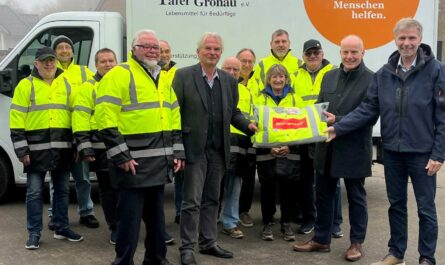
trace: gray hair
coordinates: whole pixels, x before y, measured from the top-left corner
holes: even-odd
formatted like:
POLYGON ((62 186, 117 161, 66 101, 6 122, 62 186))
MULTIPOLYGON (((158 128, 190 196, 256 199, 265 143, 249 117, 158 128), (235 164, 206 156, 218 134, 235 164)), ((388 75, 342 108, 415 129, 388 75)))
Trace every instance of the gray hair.
POLYGON ((219 42, 221 46, 221 51, 223 51, 224 46, 222 38, 219 33, 215 32, 205 32, 201 37, 198 42, 197 45, 197 49, 201 49, 203 46, 205 41, 209 38, 216 38, 219 42))
POLYGON ((141 35, 152 35, 156 37, 157 39, 156 33, 155 31, 148 29, 144 29, 140 30, 136 32, 134 37, 132 41, 132 46, 131 44, 132 48, 136 43, 138 39, 139 39, 141 35))
POLYGON ((283 65, 279 64, 273 64, 269 69, 266 74, 265 80, 265 84, 270 84, 269 81, 273 75, 284 75, 286 78, 286 84, 289 84, 290 80, 289 76, 289 72, 287 70, 283 65))
POLYGON ((276 37, 282 35, 286 35, 289 40, 289 35, 287 31, 283 29, 278 29, 272 33, 272 37, 271 40, 272 42, 275 38, 276 37))
POLYGON ((254 58, 254 60, 256 60, 256 56, 253 50, 249 48, 244 48, 240 50, 236 55, 237 59, 240 55, 240 54, 246 51, 250 52, 253 56, 254 58))
POLYGON ((419 21, 416 20, 408 17, 409 18, 403 18, 398 21, 395 26, 393 30, 394 36, 396 36, 399 31, 413 28, 417 29, 418 32, 420 37, 422 38, 423 30, 423 28, 419 21))

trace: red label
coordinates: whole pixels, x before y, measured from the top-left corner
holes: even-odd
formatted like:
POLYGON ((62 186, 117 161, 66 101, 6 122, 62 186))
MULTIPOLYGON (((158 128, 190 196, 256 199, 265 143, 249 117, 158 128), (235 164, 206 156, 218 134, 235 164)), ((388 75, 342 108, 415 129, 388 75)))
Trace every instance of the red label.
POLYGON ((300 119, 292 118, 287 119, 279 118, 273 118, 273 123, 272 125, 273 129, 297 129, 308 128, 307 120, 304 118, 300 119))

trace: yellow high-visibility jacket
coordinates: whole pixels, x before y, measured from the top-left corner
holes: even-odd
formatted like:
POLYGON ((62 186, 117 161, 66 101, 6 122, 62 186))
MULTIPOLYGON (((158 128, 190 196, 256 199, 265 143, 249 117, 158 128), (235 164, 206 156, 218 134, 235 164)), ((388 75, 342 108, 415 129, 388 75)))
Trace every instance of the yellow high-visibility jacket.
POLYGON ((270 67, 275 64, 281 64, 286 68, 291 78, 295 72, 296 72, 301 64, 301 60, 296 57, 292 55, 290 50, 283 60, 279 60, 274 54, 269 55, 269 56, 262 59, 255 65, 254 70, 254 79, 257 83, 260 90, 265 88, 265 82, 266 74, 270 67))
POLYGON ((77 94, 78 90, 79 89, 80 89, 83 83, 90 79, 93 79, 94 75, 94 72, 93 72, 86 66, 74 64, 73 60, 67 68, 63 68, 63 67, 58 60, 57 62, 57 67, 63 70, 65 76, 68 80, 69 81, 72 88, 72 98, 74 99, 77 94))
POLYGON ((255 102, 255 114, 258 121, 258 125, 259 131, 253 137, 253 143, 254 147, 260 147, 264 148, 278 146, 311 143, 326 140, 326 135, 325 131, 327 126, 322 112, 327 109, 328 103, 317 104, 305 107, 300 107, 304 104, 302 100, 297 94, 289 93, 281 101, 278 106, 267 92, 263 90, 264 99, 258 98, 255 102), (296 99, 290 98, 292 94, 296 99))
POLYGON ((115 165, 134 159, 139 163, 136 176, 132 176, 131 173, 119 172, 112 180, 115 186, 126 188, 162 185, 169 181, 172 173, 171 167, 173 158, 185 158, 184 149, 182 144, 180 110, 174 90, 168 83, 164 72, 160 71, 156 82, 141 64, 133 58, 131 54, 128 62, 115 67, 107 73, 98 85, 95 113, 96 121, 107 149, 107 155, 115 165))
POLYGON ((30 155, 31 165, 24 171, 41 172, 57 169, 68 170, 72 160, 71 108, 72 98, 71 87, 69 82, 60 69, 57 70, 55 78, 50 85, 42 79, 35 67, 32 73, 28 78, 22 79, 15 89, 10 111, 10 123, 11 137, 17 157, 21 158, 26 155, 30 155))
MULTIPOLYGON (((273 177, 283 177, 291 179, 296 179, 300 174, 300 156, 298 147, 296 145, 284 144, 278 144, 274 143, 273 145, 266 145, 261 148, 256 148, 256 159, 259 178, 262 179, 273 177), (271 155, 271 146, 284 146, 286 145, 289 147, 290 153, 285 156, 278 157, 271 155)), ((254 102, 255 106, 255 115, 260 119, 264 119, 262 112, 263 108, 268 107, 274 108, 297 107, 302 104, 302 100, 295 93, 294 89, 291 86, 288 93, 282 98, 278 104, 276 103, 267 90, 267 88, 262 90, 259 96, 255 98, 254 102)), ((265 133, 264 129, 268 130, 267 125, 263 126, 264 122, 260 120, 258 121, 259 131, 252 137, 254 146, 265 139, 275 141, 274 134, 270 137, 267 131, 265 133)))
POLYGON ((326 59, 323 59, 322 66, 320 70, 316 74, 314 82, 312 82, 312 73, 308 72, 305 65, 300 66, 298 70, 294 74, 292 79, 293 85, 291 86, 295 87, 296 94, 300 96, 303 100, 303 106, 307 106, 312 105, 317 101, 320 90, 321 82, 325 73, 333 69, 334 65, 330 64, 326 59))
POLYGON ((166 79, 167 84, 171 85, 173 81, 177 68, 173 66, 174 67, 172 67, 168 70, 162 70, 164 73, 166 79))
POLYGON ((85 158, 87 156, 95 156, 95 161, 90 164, 90 171, 108 171, 108 162, 106 157, 105 146, 99 134, 94 113, 97 88, 101 77, 97 74, 96 74, 93 79, 86 81, 82 86, 74 100, 72 116, 72 127, 77 146, 77 150, 81 159, 85 158))
MULTIPOLYGON (((231 139, 231 143, 230 150, 232 154, 237 153, 235 154, 245 155, 249 152, 251 153, 255 153, 253 148, 249 137, 243 132, 237 129, 232 125, 230 125, 231 139)), ((249 120, 254 121, 253 102, 253 98, 248 88, 242 84, 238 82, 238 87, 239 99, 237 107, 238 107, 245 118, 249 120)))

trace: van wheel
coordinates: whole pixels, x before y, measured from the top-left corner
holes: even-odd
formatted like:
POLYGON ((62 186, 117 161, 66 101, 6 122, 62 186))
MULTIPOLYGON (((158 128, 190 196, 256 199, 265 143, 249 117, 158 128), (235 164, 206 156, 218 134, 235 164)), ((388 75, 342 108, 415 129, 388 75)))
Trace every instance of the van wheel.
POLYGON ((11 179, 11 175, 8 164, 7 160, 1 155, 0 156, 0 202, 4 202, 7 197, 9 191, 12 183, 11 179))

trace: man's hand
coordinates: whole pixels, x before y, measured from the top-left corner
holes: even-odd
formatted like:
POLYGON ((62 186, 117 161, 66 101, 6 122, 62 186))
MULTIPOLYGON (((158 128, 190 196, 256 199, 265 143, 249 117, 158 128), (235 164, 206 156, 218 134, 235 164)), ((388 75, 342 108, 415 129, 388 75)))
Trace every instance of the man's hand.
POLYGON ((30 164, 30 156, 28 155, 26 155, 24 156, 20 158, 19 157, 19 161, 23 163, 24 166, 29 166, 30 164))
POLYGON ((118 165, 118 167, 125 171, 126 172, 131 171, 132 176, 133 175, 136 175, 136 166, 140 165, 133 159, 118 165))
POLYGON ((324 116, 325 114, 326 121, 328 125, 331 125, 335 123, 336 117, 335 115, 329 112, 325 111, 323 111, 324 116))
POLYGON ((185 168, 185 161, 180 159, 176 159, 176 157, 173 161, 174 165, 174 171, 175 173, 179 171, 180 170, 184 170, 185 168))
POLYGON ((327 142, 329 142, 336 138, 336 135, 335 128, 331 126, 327 128, 325 132, 329 133, 328 134, 328 137, 326 141, 327 142))
POLYGON ((442 162, 440 162, 429 159, 429 160, 425 168, 426 169, 428 170, 427 175, 432 176, 437 173, 440 169, 442 165, 442 162))
POLYGON ((83 159, 84 161, 89 162, 94 162, 95 161, 95 157, 93 156, 85 156, 83 159))
POLYGON ((256 132, 258 132, 258 128, 256 124, 256 123, 253 122, 248 125, 248 129, 255 133, 256 132))

